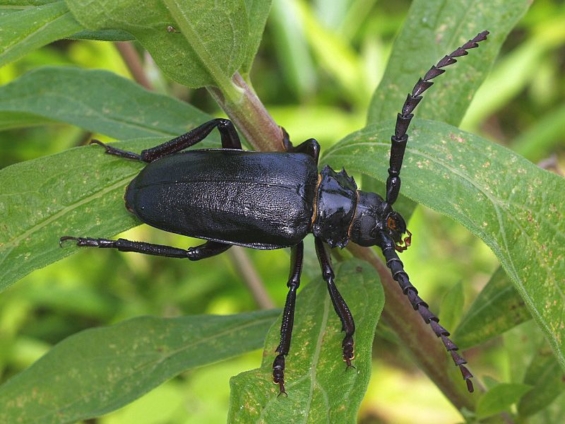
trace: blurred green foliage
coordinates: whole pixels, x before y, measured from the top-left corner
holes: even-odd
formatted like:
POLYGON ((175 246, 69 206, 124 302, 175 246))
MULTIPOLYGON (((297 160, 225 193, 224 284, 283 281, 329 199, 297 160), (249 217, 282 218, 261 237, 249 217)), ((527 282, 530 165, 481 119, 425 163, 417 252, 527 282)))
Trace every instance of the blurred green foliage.
MULTIPOLYGON (((106 251, 85 251, 32 273, 0 295, 0 375, 3 382, 20 373, 61 340, 84 329, 112 324, 143 315, 172 316, 203 314, 229 314, 255 310, 257 306, 228 255, 193 263, 106 251)), ((256 92, 274 118, 298 141, 315 136, 325 148, 364 125, 371 97, 384 72, 394 38, 405 20, 410 1, 338 0, 289 1, 275 0, 251 75, 256 92)), ((532 6, 507 39, 488 79, 476 96, 461 127, 510 148, 534 162, 556 157, 551 166, 562 170, 565 164, 565 9, 562 1, 538 0, 532 6)), ((455 328, 462 312, 449 309, 454 303, 467 308, 498 268, 497 259, 483 243, 460 225, 425 208, 418 208, 409 223, 415 244, 401 257, 416 286, 447 328, 455 328)), ((387 327, 380 326, 375 342, 372 379, 358 418, 361 423, 413 423, 447 423, 461 421, 460 414, 416 367, 387 327)), ((260 352, 255 352, 205 368, 187 371, 132 404, 96 420, 101 423, 224 422, 228 405, 228 379, 259 364, 260 352)), ((522 382, 532 358, 548 349, 530 321, 465 353, 476 375, 500 382, 522 382), (519 355, 516 349, 526 340, 531 347, 519 355)), ((63 40, 32 52, 0 69, 0 84, 5 84, 42 65, 77 66, 88 69, 105 69, 131 79, 126 61, 113 43, 99 41, 63 40)), ((0 168, 82 145, 95 135, 78 128, 57 123, 0 131, 0 168)), ((289 269, 287 251, 247 252, 275 304, 282 307, 286 293, 285 279, 289 269)), ((175 96, 215 116, 222 113, 204 89, 190 90, 168 80, 145 54, 144 71, 157 91, 175 96)), ((562 389, 539 410, 528 411, 530 423, 558 421, 565 402, 562 389)), ((188 241, 141 226, 127 232, 126 238, 185 246, 188 241)), ((312 249, 307 249, 304 283, 319 273, 312 249)), ((505 398, 520 399, 522 387, 506 387, 505 398)), ((511 412, 526 410, 509 404, 503 410, 511 412)), ((545 368, 563 374, 552 362, 545 368)), ((439 81, 435 90, 450 90, 439 81)), ((540 384, 529 374, 530 385, 540 384)))

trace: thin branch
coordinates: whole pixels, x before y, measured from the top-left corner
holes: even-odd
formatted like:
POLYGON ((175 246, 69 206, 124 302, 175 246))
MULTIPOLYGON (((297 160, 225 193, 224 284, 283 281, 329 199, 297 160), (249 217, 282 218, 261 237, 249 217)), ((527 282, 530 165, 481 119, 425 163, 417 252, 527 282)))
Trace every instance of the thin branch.
POLYGON ((234 265, 244 281, 258 306, 262 309, 272 309, 276 306, 265 289, 264 283, 258 274, 253 264, 250 260, 246 251, 241 247, 237 246, 233 246, 228 252, 234 265))
POLYGON ((147 77, 141 60, 138 53, 131 42, 116 42, 115 45, 129 71, 136 82, 145 88, 152 91, 155 89, 147 77))

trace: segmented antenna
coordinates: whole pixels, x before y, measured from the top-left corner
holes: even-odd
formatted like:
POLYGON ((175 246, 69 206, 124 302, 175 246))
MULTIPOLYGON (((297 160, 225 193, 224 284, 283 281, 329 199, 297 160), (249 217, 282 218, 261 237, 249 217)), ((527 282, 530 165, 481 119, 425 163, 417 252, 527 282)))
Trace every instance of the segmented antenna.
POLYGON ((388 170, 389 176, 387 180, 386 198, 386 202, 390 205, 394 204, 399 193, 401 182, 399 176, 408 139, 407 131, 413 117, 413 112, 423 98, 423 93, 434 84, 431 80, 444 73, 444 67, 451 65, 457 62, 456 58, 467 55, 470 49, 477 48, 479 42, 486 40, 489 31, 483 31, 474 38, 455 50, 451 54, 447 55, 428 71, 424 77, 419 79, 412 91, 407 97, 400 113, 398 114, 395 129, 395 133, 391 138, 391 143, 390 166, 388 170))
MULTIPOLYGON (((484 31, 439 61, 436 65, 431 67, 424 77, 419 79, 412 91, 407 97, 401 111, 397 116, 395 133, 391 138, 391 149, 389 175, 387 182, 386 202, 391 205, 396 201, 400 188, 401 182, 399 177, 408 137, 407 131, 413 117, 413 112, 422 99, 423 93, 434 84, 431 80, 445 72, 443 68, 455 63, 457 58, 468 54, 468 49, 478 48, 478 43, 485 40, 490 32, 484 31)), ((465 365, 467 361, 457 353, 458 348, 449 337, 450 333, 439 324, 439 318, 430 311, 426 302, 418 296, 418 291, 411 283, 396 252, 397 247, 393 240, 388 237, 383 236, 380 245, 393 278, 398 282, 403 292, 408 298, 413 308, 417 310, 426 323, 430 325, 437 337, 441 339, 446 349, 450 354, 454 363, 458 366, 467 385, 469 392, 473 392, 472 375, 465 365)))

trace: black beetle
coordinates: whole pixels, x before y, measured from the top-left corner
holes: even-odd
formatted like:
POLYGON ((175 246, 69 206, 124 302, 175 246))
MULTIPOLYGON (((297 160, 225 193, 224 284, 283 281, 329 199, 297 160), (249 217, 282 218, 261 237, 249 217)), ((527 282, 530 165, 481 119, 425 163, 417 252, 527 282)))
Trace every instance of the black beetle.
POLYGON ((209 121, 181 136, 138 154, 121 150, 94 140, 105 148, 106 153, 149 163, 129 184, 125 197, 127 209, 145 223, 166 231, 207 240, 203 245, 184 249, 122 239, 114 240, 64 236, 60 241, 73 240, 80 247, 112 248, 154 255, 198 260, 219 254, 236 245, 259 249, 291 248, 291 268, 288 283, 289 289, 282 318, 281 337, 273 367, 273 378, 281 393, 286 393, 284 383, 285 357, 289 353, 293 325, 296 294, 300 281, 303 257, 303 240, 308 233, 314 233, 316 251, 334 308, 341 321, 345 336, 342 343, 343 358, 349 368, 354 357, 354 321, 349 309, 336 287, 330 257, 325 247, 344 247, 350 241, 363 246, 379 246, 395 279, 413 306, 441 339, 462 373, 469 391, 473 392, 472 375, 465 366, 466 362, 457 352, 457 347, 410 282, 396 251, 404 251, 410 244, 410 234, 402 216, 392 209, 400 190, 400 171, 408 138, 407 130, 424 92, 434 83, 430 81, 444 72, 443 68, 451 64, 487 38, 488 31, 484 31, 442 59, 417 82, 398 115, 392 142, 385 199, 374 193, 358 190, 355 181, 344 171, 336 172, 326 165, 319 174, 317 168, 320 147, 316 140, 310 139, 294 147, 283 129, 285 152, 271 153, 243 151, 238 135, 231 121, 222 118, 209 121), (214 128, 218 128, 222 142, 222 149, 181 151, 203 141, 214 128))

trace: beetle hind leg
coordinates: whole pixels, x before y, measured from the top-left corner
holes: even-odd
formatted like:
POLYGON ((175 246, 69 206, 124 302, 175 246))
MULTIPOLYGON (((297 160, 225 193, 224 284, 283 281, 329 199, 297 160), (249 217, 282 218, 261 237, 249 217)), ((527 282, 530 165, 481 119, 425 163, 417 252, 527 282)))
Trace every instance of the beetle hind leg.
POLYGON ((211 257, 218 255, 224 252, 229 249, 233 245, 212 241, 208 241, 203 244, 199 246, 187 248, 187 252, 188 258, 193 261, 194 261, 211 257))

